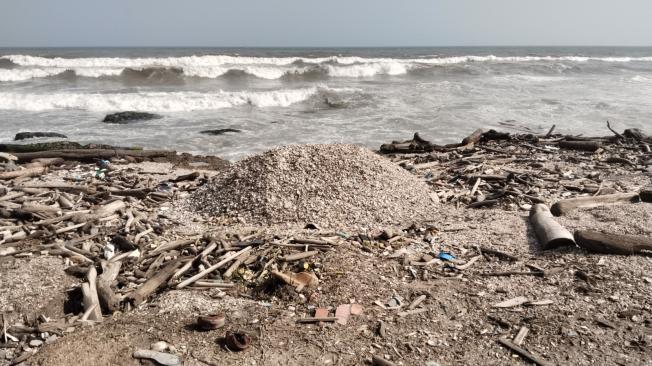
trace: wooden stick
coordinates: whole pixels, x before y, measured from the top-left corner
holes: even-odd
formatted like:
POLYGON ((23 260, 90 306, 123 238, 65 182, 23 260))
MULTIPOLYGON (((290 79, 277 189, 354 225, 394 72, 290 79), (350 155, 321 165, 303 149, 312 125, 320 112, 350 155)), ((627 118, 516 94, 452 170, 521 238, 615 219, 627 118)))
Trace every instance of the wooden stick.
POLYGON ((524 327, 521 327, 518 333, 515 337, 514 340, 514 344, 518 345, 516 346, 521 346, 524 341, 525 338, 529 332, 529 330, 527 327, 523 326, 524 327))
POLYGON ((376 355, 372 355, 372 365, 377 366, 398 366, 393 362, 389 361, 381 357, 376 355))
POLYGON ((501 337, 498 341, 501 345, 507 348, 521 356, 540 366, 552 366, 552 364, 535 356, 522 348, 514 344, 508 340, 501 337))
POLYGON ((627 255, 638 254, 652 254, 652 238, 648 237, 608 233, 603 233, 595 231, 586 231, 580 230, 575 232, 575 237, 577 244, 581 247, 593 252, 609 254, 627 255))
POLYGON ((179 289, 183 288, 204 277, 214 271, 225 265, 227 263, 245 253, 249 251, 253 247, 249 246, 244 248, 237 252, 229 255, 224 259, 216 264, 208 268, 194 276, 178 284, 175 288, 179 289))
POLYGON ((316 250, 312 251, 310 251, 294 254, 281 257, 281 260, 288 262, 295 261, 311 257, 318 254, 320 252, 316 250))
POLYGON ((574 246, 575 242, 571 233, 553 219, 553 217, 547 206, 543 204, 535 204, 530 211, 530 221, 537 236, 543 250, 551 249, 562 246, 574 246))
POLYGON ((144 302, 147 298, 165 284, 168 279, 173 275, 181 263, 179 260, 174 260, 166 265, 164 268, 159 271, 151 278, 144 283, 136 290, 130 293, 123 299, 122 303, 128 303, 133 306, 137 306, 144 302))
POLYGON ((480 250, 482 253, 486 253, 486 254, 495 256, 503 260, 515 262, 515 261, 519 261, 519 258, 515 256, 493 249, 486 247, 481 247, 480 250))
POLYGON ((336 317, 309 317, 305 318, 300 318, 296 320, 296 323, 310 323, 329 322, 334 322, 338 320, 338 318, 336 317))
POLYGON ((601 143, 597 141, 562 141, 559 143, 559 147, 564 149, 575 150, 594 152, 601 148, 601 143))
POLYGON ((590 208, 614 204, 638 202, 639 200, 639 193, 622 193, 620 194, 615 194, 609 195, 581 197, 577 198, 563 200, 556 203, 551 207, 551 212, 556 216, 561 216, 575 209, 582 208, 590 208))

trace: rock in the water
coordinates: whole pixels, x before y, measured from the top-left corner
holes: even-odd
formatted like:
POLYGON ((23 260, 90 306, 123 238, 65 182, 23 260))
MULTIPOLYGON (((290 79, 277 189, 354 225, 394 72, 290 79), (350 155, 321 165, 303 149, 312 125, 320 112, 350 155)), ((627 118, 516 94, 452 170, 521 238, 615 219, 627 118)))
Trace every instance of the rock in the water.
POLYGON ((15 135, 15 136, 14 140, 17 141, 27 139, 45 137, 49 137, 66 138, 68 137, 64 135, 59 133, 49 132, 20 132, 15 135))
POLYGON ((200 131, 201 134, 216 135, 221 135, 227 133, 237 133, 241 132, 241 130, 229 128, 226 128, 222 129, 208 130, 200 131))
POLYGON ((124 124, 128 123, 132 121, 145 120, 158 119, 163 117, 160 115, 145 112, 125 111, 106 115, 103 122, 108 123, 124 124))

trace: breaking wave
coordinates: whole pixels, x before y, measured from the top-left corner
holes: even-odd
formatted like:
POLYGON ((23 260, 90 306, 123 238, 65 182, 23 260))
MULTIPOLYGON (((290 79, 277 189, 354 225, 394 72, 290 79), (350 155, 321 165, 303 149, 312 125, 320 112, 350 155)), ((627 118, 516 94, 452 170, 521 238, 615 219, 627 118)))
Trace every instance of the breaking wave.
POLYGON ((231 92, 222 91, 211 93, 189 92, 111 93, 95 93, 91 94, 77 93, 34 94, 5 92, 0 94, 0 109, 34 111, 62 109, 78 109, 92 111, 113 111, 128 110, 162 112, 178 112, 202 110, 213 110, 248 105, 259 107, 285 107, 308 100, 313 97, 320 99, 342 92, 352 91, 349 89, 339 89, 324 87, 313 87, 309 88, 265 91, 254 91, 231 92))
POLYGON ((166 81, 171 77, 174 81, 182 77, 215 78, 236 74, 251 76, 262 79, 271 79, 292 78, 304 76, 308 78, 322 77, 343 78, 360 78, 381 75, 400 75, 439 66, 490 63, 567 62, 573 64, 591 62, 613 63, 652 62, 652 57, 636 57, 524 56, 504 57, 491 55, 487 56, 434 57, 405 59, 397 58, 375 58, 331 56, 327 57, 252 57, 217 55, 177 57, 145 58, 52 58, 24 55, 9 55, 0 57, 0 82, 19 81, 54 76, 70 70, 78 76, 92 78, 125 76, 134 78, 166 81))

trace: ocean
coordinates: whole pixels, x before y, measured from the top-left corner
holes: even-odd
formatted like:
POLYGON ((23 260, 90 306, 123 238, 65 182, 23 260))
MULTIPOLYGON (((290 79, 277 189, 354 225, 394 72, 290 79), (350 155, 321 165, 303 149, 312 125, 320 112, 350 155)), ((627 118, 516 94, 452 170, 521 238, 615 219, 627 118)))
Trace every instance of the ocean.
POLYGON ((200 154, 212 154, 233 160, 280 145, 299 143, 355 143, 377 148, 381 143, 411 138, 415 131, 436 143, 457 142, 476 128, 493 128, 516 133, 544 133, 554 124, 559 132, 593 135, 610 135, 605 125, 608 119, 616 129, 640 128, 652 133, 652 48, 584 47, 456 47, 436 48, 120 48, 44 49, 0 49, 0 142, 11 142, 15 134, 22 131, 43 131, 64 133, 73 141, 169 149, 200 154), (106 124, 101 121, 106 114, 128 110, 158 113, 164 118, 123 125, 106 124), (240 130, 216 136, 199 133, 205 130, 227 128, 240 130))

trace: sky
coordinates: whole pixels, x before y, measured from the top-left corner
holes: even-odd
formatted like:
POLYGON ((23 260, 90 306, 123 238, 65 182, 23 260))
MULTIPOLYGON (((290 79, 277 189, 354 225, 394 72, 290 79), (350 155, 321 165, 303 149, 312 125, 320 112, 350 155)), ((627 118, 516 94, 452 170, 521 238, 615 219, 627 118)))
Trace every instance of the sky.
POLYGON ((164 46, 281 47, 303 46, 324 47, 399 46, 566 45, 599 45, 652 46, 652 0, 346 0, 70 0, 0 0, 0 47, 164 46))

